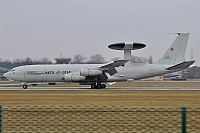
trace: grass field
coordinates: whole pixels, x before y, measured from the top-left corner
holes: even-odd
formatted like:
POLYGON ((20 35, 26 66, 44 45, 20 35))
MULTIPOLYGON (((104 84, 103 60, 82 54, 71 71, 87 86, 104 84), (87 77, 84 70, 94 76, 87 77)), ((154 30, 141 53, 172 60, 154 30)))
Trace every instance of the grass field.
MULTIPOLYGON (((89 91, 83 90, 70 90, 56 91, 52 90, 42 91, 25 90, 21 90, 9 91, 0 91, 0 104, 4 106, 22 106, 26 105, 33 106, 39 105, 40 106, 53 106, 51 105, 58 106, 128 106, 126 107, 135 106, 155 106, 176 107, 184 106, 191 107, 200 107, 200 91, 148 91, 140 90, 142 91, 126 90, 87 90, 89 91)), ((165 87, 191 87, 200 88, 200 82, 129 82, 125 83, 123 82, 121 83, 117 83, 111 86, 107 84, 107 87, 165 87)), ((62 86, 60 87, 69 86, 76 86, 80 87, 80 85, 72 83, 71 84, 67 83, 62 83, 55 86, 62 86)), ((4 84, 9 82, 1 82, 0 85, 4 84)), ((41 84, 40 86, 46 86, 48 85, 41 84)), ((50 87, 55 87, 54 85, 50 87)))
POLYGON ((0 104, 4 106, 26 106, 24 105, 33 106, 89 106, 122 106, 129 107, 138 106, 153 107, 157 106, 168 107, 179 107, 183 106, 190 107, 200 107, 200 91, 151 91, 117 90, 80 90, 52 91, 54 90, 49 91, 19 90, 14 91, 0 91, 0 104))

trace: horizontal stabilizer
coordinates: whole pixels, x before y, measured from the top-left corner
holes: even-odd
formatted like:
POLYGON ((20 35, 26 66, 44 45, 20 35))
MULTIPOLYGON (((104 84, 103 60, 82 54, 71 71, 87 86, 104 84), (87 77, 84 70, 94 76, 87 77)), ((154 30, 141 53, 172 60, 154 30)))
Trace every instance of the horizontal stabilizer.
POLYGON ((187 68, 195 62, 196 61, 185 61, 187 62, 183 62, 179 64, 172 66, 166 69, 167 70, 173 71, 176 70, 182 70, 187 68))

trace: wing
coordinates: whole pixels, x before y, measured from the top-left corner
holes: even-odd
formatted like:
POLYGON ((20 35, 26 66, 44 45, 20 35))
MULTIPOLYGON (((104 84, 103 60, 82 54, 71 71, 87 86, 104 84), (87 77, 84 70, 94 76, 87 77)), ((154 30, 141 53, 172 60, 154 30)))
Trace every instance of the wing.
POLYGON ((130 60, 116 60, 114 61, 113 61, 109 63, 103 65, 99 67, 99 70, 101 70, 109 73, 111 76, 115 74, 116 72, 117 74, 117 69, 116 71, 115 67, 118 67, 123 65, 127 62, 130 60))

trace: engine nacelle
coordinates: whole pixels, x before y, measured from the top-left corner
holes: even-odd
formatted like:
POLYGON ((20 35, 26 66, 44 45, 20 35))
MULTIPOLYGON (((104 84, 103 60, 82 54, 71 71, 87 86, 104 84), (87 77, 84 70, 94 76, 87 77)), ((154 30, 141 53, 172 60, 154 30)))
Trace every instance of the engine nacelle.
POLYGON ((95 70, 85 69, 81 69, 80 71, 80 75, 83 76, 94 76, 99 75, 103 73, 101 70, 95 70))
POLYGON ((65 74, 64 79, 65 77, 65 81, 81 81, 86 79, 86 77, 85 76, 81 76, 78 74, 65 74))

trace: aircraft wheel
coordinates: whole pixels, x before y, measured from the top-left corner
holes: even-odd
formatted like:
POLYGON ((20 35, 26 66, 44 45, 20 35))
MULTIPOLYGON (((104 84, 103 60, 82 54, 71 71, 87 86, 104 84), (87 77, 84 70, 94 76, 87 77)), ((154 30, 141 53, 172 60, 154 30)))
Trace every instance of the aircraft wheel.
POLYGON ((27 85, 23 85, 23 89, 27 89, 28 86, 27 85))
POLYGON ((107 85, 103 84, 100 86, 104 89, 107 87, 105 86, 107 85))
POLYGON ((94 85, 93 83, 91 86, 91 89, 95 89, 96 87, 95 83, 94 85))
POLYGON ((97 84, 96 88, 99 89, 103 88, 102 87, 102 85, 101 84, 97 84))

